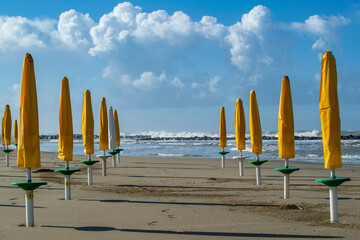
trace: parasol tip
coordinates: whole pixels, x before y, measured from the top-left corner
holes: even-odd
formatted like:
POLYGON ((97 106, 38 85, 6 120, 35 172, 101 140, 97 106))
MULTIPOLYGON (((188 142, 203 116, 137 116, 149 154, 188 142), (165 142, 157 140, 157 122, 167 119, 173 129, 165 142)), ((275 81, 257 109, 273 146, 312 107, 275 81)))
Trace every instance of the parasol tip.
POLYGON ((31 59, 33 59, 31 55, 32 54, 26 53, 25 55, 25 59, 33 60, 31 59))

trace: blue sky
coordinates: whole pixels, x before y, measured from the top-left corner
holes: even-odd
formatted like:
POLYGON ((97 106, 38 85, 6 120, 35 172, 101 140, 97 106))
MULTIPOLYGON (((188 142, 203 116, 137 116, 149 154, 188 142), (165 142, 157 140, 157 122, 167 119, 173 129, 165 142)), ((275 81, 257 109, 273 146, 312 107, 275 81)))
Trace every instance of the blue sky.
POLYGON ((225 105, 228 131, 233 131, 233 120, 236 97, 243 100, 247 122, 250 90, 256 90, 263 131, 276 131, 282 75, 288 75, 291 83, 296 131, 320 129, 318 106, 320 59, 324 50, 332 50, 337 62, 340 110, 343 130, 359 130, 358 120, 360 116, 360 64, 357 58, 360 54, 360 4, 355 1, 233 1, 227 0, 211 1, 199 0, 195 1, 179 0, 164 1, 154 0, 123 2, 115 1, 4 1, 0 0, 0 70, 1 74, 0 107, 10 104, 13 118, 17 120, 22 63, 26 52, 31 53, 34 59, 37 84, 40 125, 40 133, 57 133, 60 88, 62 76, 68 76, 72 102, 74 132, 80 133, 80 122, 83 92, 87 89, 91 90, 96 132, 101 97, 106 97, 108 106, 118 110, 121 132, 166 131, 218 131, 220 107, 225 105))

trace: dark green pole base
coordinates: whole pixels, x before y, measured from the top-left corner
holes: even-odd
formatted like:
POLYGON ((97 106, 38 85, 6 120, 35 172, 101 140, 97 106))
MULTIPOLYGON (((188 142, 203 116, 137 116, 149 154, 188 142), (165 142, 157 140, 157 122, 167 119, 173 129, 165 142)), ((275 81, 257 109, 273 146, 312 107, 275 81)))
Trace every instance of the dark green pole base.
POLYGON ((13 182, 15 183, 11 183, 11 185, 17 186, 22 189, 26 191, 31 191, 36 189, 42 185, 47 185, 47 182, 13 182))
POLYGON ((247 162, 256 166, 259 166, 265 163, 265 162, 269 162, 266 160, 258 160, 254 161, 249 161, 247 162))
POLYGON ((115 150, 111 151, 107 153, 113 156, 117 154, 118 152, 115 150))
POLYGON ((98 162, 100 161, 85 160, 87 161, 81 161, 79 162, 88 166, 91 166, 97 163, 98 162))
POLYGON ((122 151, 123 150, 125 149, 121 149, 120 148, 113 150, 116 151, 118 153, 122 151))
POLYGON ((2 151, 6 153, 7 154, 15 150, 9 149, 3 149, 2 151))
POLYGON ((290 174, 301 169, 297 168, 274 168, 274 171, 278 171, 284 174, 290 174))
POLYGON ((58 172, 59 172, 63 174, 64 175, 71 175, 76 172, 80 171, 80 169, 76 168, 71 168, 67 169, 56 169, 53 171, 58 172))
POLYGON ((231 152, 221 151, 223 152, 217 152, 222 155, 225 155, 231 152))
POLYGON ((329 187, 336 187, 341 185, 342 184, 347 181, 351 181, 351 178, 329 178, 325 179, 317 179, 314 181, 322 183, 329 187))

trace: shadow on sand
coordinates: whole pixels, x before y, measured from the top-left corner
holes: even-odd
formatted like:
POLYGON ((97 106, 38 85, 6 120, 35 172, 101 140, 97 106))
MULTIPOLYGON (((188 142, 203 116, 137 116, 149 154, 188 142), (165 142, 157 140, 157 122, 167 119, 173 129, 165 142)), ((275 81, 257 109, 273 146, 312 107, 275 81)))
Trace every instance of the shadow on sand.
POLYGON ((57 228, 72 229, 79 231, 96 232, 115 231, 135 233, 156 234, 178 235, 199 236, 209 236, 226 237, 230 237, 265 238, 284 238, 295 239, 299 238, 306 239, 312 238, 313 239, 325 239, 340 238, 344 238, 341 236, 322 236, 316 235, 282 234, 258 233, 249 233, 227 232, 221 232, 199 231, 183 231, 161 230, 139 229, 120 229, 111 227, 97 226, 74 227, 66 226, 60 226, 42 225, 41 227, 53 228, 57 228))
POLYGON ((252 203, 254 204, 245 204, 233 203, 235 204, 229 203, 230 204, 224 203, 209 203, 189 202, 172 202, 152 201, 141 201, 121 200, 115 200, 117 199, 111 200, 105 200, 85 199, 78 199, 78 201, 96 201, 106 203, 124 203, 145 204, 154 204, 175 205, 184 205, 205 206, 217 206, 234 207, 238 206, 239 207, 243 206, 244 207, 276 207, 276 208, 280 207, 280 205, 260 204, 252 203))

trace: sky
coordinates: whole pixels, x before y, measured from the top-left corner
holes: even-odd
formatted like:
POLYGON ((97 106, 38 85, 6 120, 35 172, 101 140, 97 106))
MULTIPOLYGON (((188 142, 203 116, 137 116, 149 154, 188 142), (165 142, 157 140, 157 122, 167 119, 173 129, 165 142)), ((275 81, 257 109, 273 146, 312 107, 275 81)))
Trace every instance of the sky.
POLYGON ((107 107, 111 106, 118 111, 121 132, 132 133, 155 131, 184 132, 217 132, 219 128, 220 108, 225 107, 228 131, 232 133, 236 98, 242 98, 248 128, 249 97, 251 89, 256 92, 262 127, 262 131, 277 131, 278 106, 283 75, 289 76, 291 87, 296 131, 320 129, 320 121, 318 104, 320 81, 321 58, 324 51, 332 51, 337 63, 339 104, 342 130, 359 130, 360 106, 360 62, 357 57, 360 53, 360 3, 356 1, 297 1, 171 0, 167 1, 153 0, 124 2, 95 0, 87 1, 74 0, 56 1, 34 0, 0 1, 0 109, 4 109, 6 104, 10 105, 13 120, 18 118, 19 95, 23 58, 28 51, 34 59, 38 99, 40 134, 58 133, 58 116, 61 80, 65 75, 69 80, 72 105, 74 133, 81 133, 81 117, 83 93, 87 88, 91 92, 96 132, 98 132, 99 111, 101 98, 106 97, 107 107))

